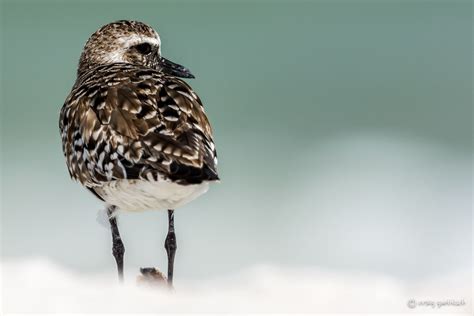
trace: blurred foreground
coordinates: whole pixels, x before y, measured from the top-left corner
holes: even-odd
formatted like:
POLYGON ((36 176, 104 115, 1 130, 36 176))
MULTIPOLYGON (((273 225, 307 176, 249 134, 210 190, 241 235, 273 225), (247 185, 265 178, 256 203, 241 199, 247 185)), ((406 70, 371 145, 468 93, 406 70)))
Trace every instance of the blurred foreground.
POLYGON ((264 265, 255 266, 234 274, 200 281, 182 281, 177 283, 175 291, 171 293, 165 289, 137 286, 136 279, 137 271, 127 271, 127 280, 124 286, 119 286, 113 274, 83 274, 72 271, 46 260, 37 259, 28 261, 8 261, 2 264, 4 280, 4 312, 17 313, 33 312, 38 313, 62 312, 129 313, 154 312, 352 312, 392 312, 405 313, 415 309, 419 312, 468 313, 472 308, 472 300, 469 296, 469 271, 452 273, 442 278, 425 279, 415 282, 405 282, 381 275, 352 272, 341 272, 311 268, 286 268, 264 265), (456 306, 444 304, 460 304, 456 306))

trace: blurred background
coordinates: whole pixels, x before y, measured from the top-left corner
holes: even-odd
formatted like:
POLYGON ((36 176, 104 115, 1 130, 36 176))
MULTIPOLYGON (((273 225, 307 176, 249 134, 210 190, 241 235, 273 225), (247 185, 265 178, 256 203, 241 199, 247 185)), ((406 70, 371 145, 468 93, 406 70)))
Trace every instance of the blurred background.
MULTIPOLYGON (((190 68, 197 78, 189 82, 200 96, 214 129, 219 157, 220 184, 213 185, 207 194, 175 213, 178 246, 175 271, 176 284, 185 279, 200 279, 229 274, 259 264, 289 267, 310 267, 387 275, 404 281, 446 275, 456 270, 472 270, 472 1, 283 1, 279 2, 189 1, 2 1, 1 13, 1 195, 2 260, 25 260, 42 257, 80 273, 116 273, 109 231, 96 220, 101 203, 69 178, 61 148, 58 126, 59 111, 74 82, 78 60, 85 41, 98 27, 118 19, 137 19, 152 25, 161 35, 164 56, 190 68)), ((120 214, 119 223, 126 250, 126 269, 134 275, 142 265, 166 268, 164 244, 168 222, 165 212, 120 214)))

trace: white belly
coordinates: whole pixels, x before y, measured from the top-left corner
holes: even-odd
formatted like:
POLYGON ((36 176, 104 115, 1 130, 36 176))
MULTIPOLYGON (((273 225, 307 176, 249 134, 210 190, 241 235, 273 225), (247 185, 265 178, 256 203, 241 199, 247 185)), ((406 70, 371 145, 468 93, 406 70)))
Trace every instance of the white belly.
POLYGON ((204 182, 200 184, 186 185, 181 185, 163 180, 157 181, 133 180, 117 180, 108 183, 100 188, 95 189, 107 203, 116 206, 120 209, 126 211, 163 210, 174 209, 184 205, 208 191, 209 182, 204 182))

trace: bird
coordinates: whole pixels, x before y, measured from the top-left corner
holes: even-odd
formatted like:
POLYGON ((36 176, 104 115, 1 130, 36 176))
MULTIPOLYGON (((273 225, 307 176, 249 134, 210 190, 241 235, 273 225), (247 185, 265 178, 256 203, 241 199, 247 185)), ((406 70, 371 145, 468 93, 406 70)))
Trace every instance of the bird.
POLYGON ((103 26, 89 37, 80 56, 75 82, 60 111, 59 124, 63 152, 70 177, 78 182, 97 198, 104 203, 112 234, 112 251, 117 267, 118 279, 123 282, 125 248, 121 238, 117 222, 117 210, 132 212, 152 210, 164 210, 168 212, 168 232, 164 242, 168 260, 167 283, 173 285, 174 260, 177 247, 174 219, 174 211, 207 192, 209 185, 220 181, 217 170, 217 155, 212 129, 200 98, 184 80, 195 78, 189 69, 162 56, 160 35, 153 28, 143 22, 130 20, 119 20, 103 26))

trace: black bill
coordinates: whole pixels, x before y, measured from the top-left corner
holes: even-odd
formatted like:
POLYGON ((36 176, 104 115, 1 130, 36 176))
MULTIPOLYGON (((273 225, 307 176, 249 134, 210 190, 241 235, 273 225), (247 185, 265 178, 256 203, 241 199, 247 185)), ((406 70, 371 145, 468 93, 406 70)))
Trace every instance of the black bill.
POLYGON ((190 71, 190 70, 181 65, 175 63, 163 57, 160 58, 159 67, 160 67, 162 72, 168 75, 184 78, 195 78, 193 74, 190 71))

